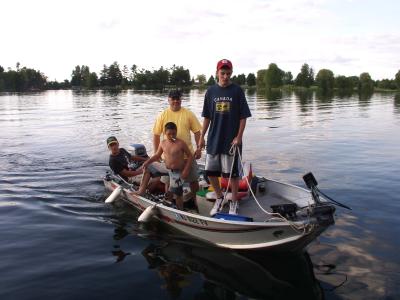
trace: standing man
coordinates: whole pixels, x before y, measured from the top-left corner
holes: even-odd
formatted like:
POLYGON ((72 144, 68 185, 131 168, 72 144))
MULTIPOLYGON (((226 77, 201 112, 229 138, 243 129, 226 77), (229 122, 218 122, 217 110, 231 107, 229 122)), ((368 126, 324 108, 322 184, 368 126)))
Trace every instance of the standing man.
MULTIPOLYGON (((200 138, 201 129, 201 125, 194 113, 187 109, 181 106, 182 98, 182 93, 178 90, 172 90, 169 94, 168 99, 169 107, 159 114, 153 128, 153 151, 156 153, 160 144, 161 135, 164 134, 164 128, 167 123, 172 122, 176 124, 177 128, 177 138, 183 140, 189 148, 194 157, 189 174, 185 181, 190 183, 191 192, 195 194, 199 190, 198 177, 198 167, 196 162, 201 156, 201 148, 198 147, 200 138), (191 132, 193 133, 196 144, 196 150, 193 149, 191 138, 191 132)), ((187 159, 186 154, 183 159, 187 159)))
POLYGON ((204 117, 203 124, 202 133, 200 138, 199 147, 203 148, 205 144, 204 136, 208 129, 206 162, 205 169, 208 176, 217 196, 214 206, 209 215, 213 215, 222 209, 225 203, 218 178, 220 176, 227 177, 231 176, 232 201, 230 203, 229 214, 237 214, 238 206, 239 166, 238 155, 235 156, 235 160, 233 161, 234 156, 229 154, 229 151, 234 144, 241 153, 242 147, 242 139, 246 124, 246 120, 251 114, 244 93, 241 87, 231 82, 230 79, 233 70, 231 61, 222 58, 217 64, 217 72, 218 82, 206 91, 202 115, 204 117), (231 173, 232 163, 233 168, 231 173))

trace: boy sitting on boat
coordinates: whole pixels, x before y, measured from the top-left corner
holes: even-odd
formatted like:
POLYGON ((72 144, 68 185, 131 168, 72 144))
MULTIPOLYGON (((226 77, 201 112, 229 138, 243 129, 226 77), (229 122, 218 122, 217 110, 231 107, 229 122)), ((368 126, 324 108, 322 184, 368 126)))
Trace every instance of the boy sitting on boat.
MULTIPOLYGON (((138 168, 134 170, 129 167, 132 162, 145 162, 149 157, 135 156, 131 155, 128 151, 123 148, 119 148, 119 142, 115 136, 110 136, 107 140, 107 145, 110 152, 109 161, 109 165, 113 172, 118 175, 123 179, 129 183, 132 177, 142 174, 143 176, 142 183, 144 189, 146 189, 152 175, 150 169, 143 174, 143 169, 143 167, 138 168)), ((158 183, 157 181, 152 181, 148 189, 152 190, 158 183)))
POLYGON ((165 130, 164 134, 166 138, 160 144, 156 153, 148 160, 143 163, 143 168, 147 169, 152 162, 159 161, 163 152, 164 154, 165 165, 168 170, 170 181, 170 185, 169 189, 176 197, 176 204, 177 208, 183 210, 183 182, 188 177, 193 159, 193 155, 184 141, 177 138, 177 128, 176 124, 172 122, 168 122, 165 126, 165 130), (188 158, 184 161, 184 155, 188 158))

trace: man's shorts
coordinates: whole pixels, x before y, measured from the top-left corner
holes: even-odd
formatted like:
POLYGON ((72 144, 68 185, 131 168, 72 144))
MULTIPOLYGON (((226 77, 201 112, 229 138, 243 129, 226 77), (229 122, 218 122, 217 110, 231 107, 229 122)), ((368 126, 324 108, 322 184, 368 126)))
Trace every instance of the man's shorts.
POLYGON ((169 180, 170 178, 169 187, 169 191, 178 196, 182 196, 183 194, 183 181, 181 178, 181 171, 179 170, 169 170, 169 180))
POLYGON ((206 158, 205 169, 207 176, 216 177, 222 176, 228 178, 230 175, 232 168, 232 173, 231 178, 236 178, 240 177, 241 167, 240 169, 238 155, 235 156, 235 160, 233 160, 234 156, 227 154, 206 154, 206 158), (232 162, 233 164, 233 170, 232 167, 232 162))
POLYGON ((159 177, 168 176, 169 170, 166 168, 164 163, 157 162, 153 162, 147 167, 150 173, 151 177, 159 177))
MULTIPOLYGON (((196 160, 193 160, 189 173, 188 177, 184 180, 184 182, 189 183, 193 182, 197 182, 199 178, 198 170, 198 166, 196 160)), ((169 182, 168 176, 162 176, 160 180, 165 184, 169 182)), ((165 169, 165 164, 164 167, 165 169)))

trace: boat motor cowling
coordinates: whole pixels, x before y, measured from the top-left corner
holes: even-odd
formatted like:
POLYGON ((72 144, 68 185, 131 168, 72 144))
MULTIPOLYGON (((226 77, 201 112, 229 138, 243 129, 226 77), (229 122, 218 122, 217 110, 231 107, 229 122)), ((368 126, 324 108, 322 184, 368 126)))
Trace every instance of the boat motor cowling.
POLYGON ((129 151, 131 155, 136 156, 144 157, 146 158, 148 157, 147 153, 146 148, 143 144, 130 144, 128 148, 128 152, 129 151))

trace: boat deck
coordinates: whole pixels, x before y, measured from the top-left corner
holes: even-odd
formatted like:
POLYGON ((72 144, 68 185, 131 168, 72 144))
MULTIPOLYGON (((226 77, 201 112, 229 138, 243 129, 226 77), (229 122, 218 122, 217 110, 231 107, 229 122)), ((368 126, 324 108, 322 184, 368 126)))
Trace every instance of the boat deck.
MULTIPOLYGON (((250 196, 246 198, 239 201, 239 207, 238 214, 244 216, 251 216, 255 222, 263 222, 271 218, 271 217, 261 210, 255 201, 251 194, 250 196)), ((275 205, 286 204, 291 204, 294 202, 289 199, 279 194, 272 192, 256 197, 261 206, 267 211, 272 213, 271 206, 275 205)), ((204 199, 196 201, 198 206, 200 215, 209 216, 210 211, 213 206, 214 202, 207 200, 204 199)), ((228 204, 223 207, 222 213, 228 213, 229 209, 229 205, 228 204)))

